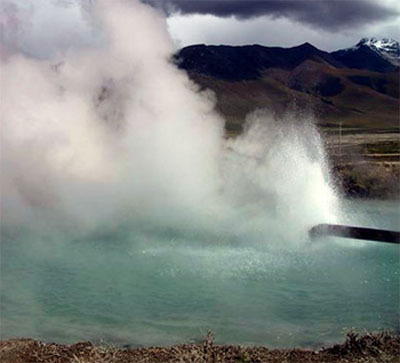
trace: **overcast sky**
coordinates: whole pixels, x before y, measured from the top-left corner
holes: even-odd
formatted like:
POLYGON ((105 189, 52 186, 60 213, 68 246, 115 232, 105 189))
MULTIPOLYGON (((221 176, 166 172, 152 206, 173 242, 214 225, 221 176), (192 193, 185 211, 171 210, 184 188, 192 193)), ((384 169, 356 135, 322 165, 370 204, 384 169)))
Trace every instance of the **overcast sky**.
MULTIPOLYGON (((387 37, 399 40, 400 2, 396 0, 143 0, 158 8, 166 14, 170 32, 178 47, 199 43, 240 45, 245 44, 260 44, 268 46, 294 46, 307 41, 321 49, 329 51, 352 46, 363 37, 387 37)), ((95 44, 101 40, 91 26, 83 9, 95 0, 3 0, 0 6, 1 33, 3 40, 35 56, 46 57, 71 47, 78 47, 95 44)))

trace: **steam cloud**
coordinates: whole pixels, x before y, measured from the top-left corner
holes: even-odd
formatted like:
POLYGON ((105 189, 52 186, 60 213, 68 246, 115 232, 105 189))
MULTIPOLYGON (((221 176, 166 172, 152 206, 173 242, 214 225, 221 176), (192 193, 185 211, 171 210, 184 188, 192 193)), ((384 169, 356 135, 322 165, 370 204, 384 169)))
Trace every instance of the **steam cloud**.
POLYGON ((2 139, 1 167, 2 179, 2 228, 63 229, 83 233, 129 226, 134 230, 148 231, 171 229, 188 235, 199 234, 210 241, 235 238, 248 241, 297 240, 312 224, 334 219, 336 198, 329 185, 321 143, 311 121, 300 123, 292 113, 279 121, 262 109, 248 116, 246 132, 238 138, 225 140, 223 130, 224 119, 214 111, 215 97, 210 91, 202 91, 170 62, 174 47, 168 33, 165 19, 160 12, 138 1, 99 1, 89 10, 93 23, 100 24, 106 39, 106 45, 92 49, 74 50, 50 60, 37 60, 15 52, 4 52, 1 63, 3 97, 1 105, 2 139))

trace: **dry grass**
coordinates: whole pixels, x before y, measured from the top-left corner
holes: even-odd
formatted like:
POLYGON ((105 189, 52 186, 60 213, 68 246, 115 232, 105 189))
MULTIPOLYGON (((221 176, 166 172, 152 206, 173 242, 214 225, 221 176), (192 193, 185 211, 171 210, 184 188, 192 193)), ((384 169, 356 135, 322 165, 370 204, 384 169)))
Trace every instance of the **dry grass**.
POLYGON ((339 362, 343 363, 348 362, 400 362, 400 335, 384 332, 374 334, 366 333, 360 336, 353 332, 349 332, 344 343, 316 351, 297 349, 269 349, 265 347, 245 347, 229 345, 214 345, 213 336, 209 333, 202 344, 186 344, 169 347, 156 347, 128 349, 105 345, 96 346, 89 342, 77 343, 70 346, 52 343, 45 343, 30 339, 12 339, 1 342, 1 362, 8 363, 36 362, 34 363, 47 362, 61 363, 68 362, 83 363, 134 362, 280 362, 339 362))

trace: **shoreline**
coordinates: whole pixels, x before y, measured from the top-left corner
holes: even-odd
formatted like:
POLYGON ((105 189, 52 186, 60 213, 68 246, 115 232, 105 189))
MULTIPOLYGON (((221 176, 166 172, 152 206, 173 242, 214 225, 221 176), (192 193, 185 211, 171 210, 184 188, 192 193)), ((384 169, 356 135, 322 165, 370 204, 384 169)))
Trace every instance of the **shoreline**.
POLYGON ((344 163, 332 163, 330 170, 334 185, 341 196, 352 199, 369 200, 398 200, 400 197, 400 162, 373 161, 363 160, 344 163))
POLYGON ((340 136, 336 133, 330 133, 326 130, 322 131, 323 137, 330 173, 334 183, 339 192, 345 197, 361 199, 378 199, 382 200, 399 199, 400 195, 400 140, 398 132, 393 133, 388 130, 383 129, 381 130, 365 130, 361 133, 360 130, 349 132, 340 136))
POLYGON ((311 350, 302 348, 282 349, 268 348, 264 346, 216 345, 212 334, 209 332, 202 343, 155 347, 137 348, 128 348, 105 345, 95 345, 90 342, 80 342, 70 345, 66 345, 54 343, 47 343, 27 338, 0 340, 1 359, 3 363, 42 362, 83 362, 87 363, 96 362, 218 362, 341 362, 399 362, 400 340, 400 334, 386 331, 375 333, 366 332, 360 335, 351 330, 347 335, 345 341, 319 350, 311 350))

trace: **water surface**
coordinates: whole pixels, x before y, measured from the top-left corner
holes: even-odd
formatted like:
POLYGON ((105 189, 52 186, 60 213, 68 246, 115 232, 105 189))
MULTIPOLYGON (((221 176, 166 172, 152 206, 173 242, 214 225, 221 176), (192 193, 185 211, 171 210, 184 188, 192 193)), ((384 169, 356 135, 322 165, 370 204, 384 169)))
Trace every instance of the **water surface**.
MULTIPOLYGON (((268 237, 258 243, 234 240, 212 241, 201 235, 188 237, 173 231, 161 231, 136 234, 132 230, 104 233, 78 240, 62 235, 35 236, 31 233, 3 228, 1 247, 1 338, 26 337, 69 343, 84 340, 105 341, 118 344, 147 345, 162 345, 200 340, 208 330, 213 330, 217 343, 234 343, 264 345, 276 347, 300 346, 319 346, 343 339, 344 330, 354 327, 359 330, 399 329, 399 248, 395 245, 328 238, 288 245, 271 242, 268 237)), ((398 229, 399 211, 397 202, 359 202, 346 203, 341 222, 376 227, 398 229)))

